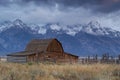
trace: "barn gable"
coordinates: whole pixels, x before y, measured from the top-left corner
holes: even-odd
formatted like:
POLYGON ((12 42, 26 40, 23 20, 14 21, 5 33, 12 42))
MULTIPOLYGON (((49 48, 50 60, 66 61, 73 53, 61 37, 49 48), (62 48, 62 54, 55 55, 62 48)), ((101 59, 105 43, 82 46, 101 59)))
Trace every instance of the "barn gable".
POLYGON ((56 51, 63 52, 63 49, 61 43, 56 39, 35 39, 31 41, 30 41, 26 47, 25 51, 38 51, 38 52, 43 51, 54 52, 54 51, 58 52, 56 51))
POLYGON ((59 52, 63 53, 64 52, 63 48, 61 44, 57 39, 53 39, 49 44, 46 50, 48 52, 59 52))

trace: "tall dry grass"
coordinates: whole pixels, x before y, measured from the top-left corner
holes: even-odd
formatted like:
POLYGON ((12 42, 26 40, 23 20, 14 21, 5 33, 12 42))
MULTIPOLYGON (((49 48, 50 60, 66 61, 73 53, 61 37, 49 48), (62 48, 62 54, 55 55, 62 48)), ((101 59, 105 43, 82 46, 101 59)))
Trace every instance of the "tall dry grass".
POLYGON ((120 65, 115 65, 99 64, 86 65, 78 64, 46 64, 38 63, 40 64, 32 63, 21 64, 13 63, 2 63, 1 61, 0 66, 0 80, 120 80, 120 65))

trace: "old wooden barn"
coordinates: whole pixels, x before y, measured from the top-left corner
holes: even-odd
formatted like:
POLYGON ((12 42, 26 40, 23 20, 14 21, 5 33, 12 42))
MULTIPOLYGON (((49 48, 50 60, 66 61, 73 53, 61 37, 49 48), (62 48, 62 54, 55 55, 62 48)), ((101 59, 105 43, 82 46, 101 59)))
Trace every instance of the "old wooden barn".
POLYGON ((25 51, 18 52, 10 54, 7 55, 7 61, 12 62, 40 62, 49 61, 57 63, 58 62, 68 62, 73 63, 78 61, 78 56, 68 53, 64 52, 64 50, 61 43, 56 39, 33 39, 35 40, 31 40, 28 44, 25 49, 25 51))

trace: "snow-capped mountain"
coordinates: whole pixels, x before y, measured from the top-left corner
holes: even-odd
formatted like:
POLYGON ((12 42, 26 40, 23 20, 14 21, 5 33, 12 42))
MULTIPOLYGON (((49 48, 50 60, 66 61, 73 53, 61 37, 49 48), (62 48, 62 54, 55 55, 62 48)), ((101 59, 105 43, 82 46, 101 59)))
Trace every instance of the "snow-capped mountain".
POLYGON ((97 35, 105 35, 103 36, 107 35, 106 36, 116 37, 120 37, 120 32, 112 29, 111 28, 103 27, 98 23, 100 22, 95 21, 97 22, 91 22, 84 26, 83 25, 82 31, 88 33, 88 34, 97 35))
POLYGON ((0 54, 2 55, 6 53, 15 52, 24 50, 24 49, 26 45, 31 39, 38 38, 56 38, 61 41, 65 50, 65 51, 73 53, 79 55, 88 55, 99 54, 99 55, 103 53, 108 52, 114 55, 119 54, 120 50, 120 32, 112 29, 111 28, 103 27, 98 23, 100 22, 91 22, 87 24, 85 24, 65 25, 58 23, 39 24, 27 24, 20 20, 21 19, 17 19, 14 21, 5 21, 2 23, 0 23, 0 54))
POLYGON ((13 27, 26 28, 30 28, 33 32, 35 34, 46 34, 47 30, 51 30, 55 31, 59 33, 59 31, 62 32, 60 31, 64 32, 69 35, 76 36, 74 35, 81 31, 84 32, 89 33, 87 34, 98 35, 104 35, 116 37, 120 37, 120 32, 112 29, 110 28, 104 27, 100 27, 102 26, 98 23, 100 22, 94 21, 96 22, 91 22, 85 25, 80 24, 72 25, 65 25, 57 23, 52 23, 41 25, 33 24, 29 25, 24 23, 19 19, 16 19, 16 20, 12 22, 10 21, 6 21, 0 24, 0 32, 5 31, 5 30, 10 28, 13 27))
POLYGON ((97 35, 106 36, 104 35, 111 37, 109 36, 114 37, 120 37, 120 31, 117 31, 113 29, 105 27, 103 27, 98 23, 100 22, 94 21, 96 22, 91 22, 85 25, 80 24, 72 25, 65 25, 57 23, 50 23, 52 24, 48 23, 50 24, 38 25, 30 25, 29 27, 38 34, 46 34, 47 30, 50 29, 59 33, 62 31, 63 32, 69 35, 74 36, 76 36, 74 35, 81 31, 84 32, 89 33, 87 34, 97 35))
POLYGON ((4 22, 0 24, 0 32, 1 32, 11 27, 12 26, 12 22, 8 21, 4 21, 4 22))
POLYGON ((12 27, 17 27, 24 28, 28 26, 19 19, 16 19, 16 20, 12 22, 10 21, 4 21, 4 22, 0 24, 0 32, 2 32, 12 27))
POLYGON ((12 28, 14 26, 22 28, 24 28, 28 26, 19 19, 17 19, 14 21, 13 21, 12 25, 13 23, 12 28))

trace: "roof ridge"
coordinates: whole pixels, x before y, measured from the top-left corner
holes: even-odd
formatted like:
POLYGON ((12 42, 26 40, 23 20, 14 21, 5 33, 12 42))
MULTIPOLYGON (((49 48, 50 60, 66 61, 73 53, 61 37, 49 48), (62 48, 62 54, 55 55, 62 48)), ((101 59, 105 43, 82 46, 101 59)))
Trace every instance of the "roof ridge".
POLYGON ((44 38, 40 39, 33 39, 30 41, 35 40, 53 40, 58 38, 48 38, 42 39, 44 38))

